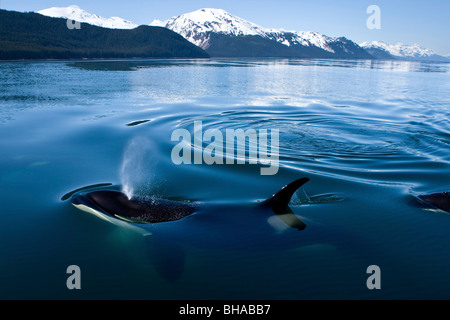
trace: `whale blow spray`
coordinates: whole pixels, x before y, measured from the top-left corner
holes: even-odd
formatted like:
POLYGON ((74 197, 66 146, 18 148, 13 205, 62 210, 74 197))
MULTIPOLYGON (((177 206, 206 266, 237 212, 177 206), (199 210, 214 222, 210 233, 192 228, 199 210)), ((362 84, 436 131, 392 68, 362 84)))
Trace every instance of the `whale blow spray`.
POLYGON ((128 144, 124 152, 120 169, 120 177, 122 188, 122 192, 130 199, 134 196, 137 188, 150 183, 151 179, 148 174, 152 172, 151 167, 156 164, 155 153, 151 152, 153 143, 149 139, 142 137, 134 137, 128 144))

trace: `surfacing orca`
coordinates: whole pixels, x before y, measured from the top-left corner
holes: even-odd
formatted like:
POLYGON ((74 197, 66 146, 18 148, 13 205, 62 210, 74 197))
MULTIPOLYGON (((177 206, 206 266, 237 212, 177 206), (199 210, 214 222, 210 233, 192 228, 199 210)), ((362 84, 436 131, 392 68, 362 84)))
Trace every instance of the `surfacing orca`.
MULTIPOLYGON (((266 253, 293 249, 303 254, 324 250, 333 257, 337 254, 343 254, 352 259, 362 259, 370 252, 368 244, 347 231, 343 233, 319 222, 294 214, 289 205, 292 197, 309 179, 303 178, 289 183, 265 200, 258 202, 252 201, 236 203, 211 201, 201 202, 176 201, 149 197, 134 197, 130 199, 120 191, 120 186, 94 186, 89 189, 84 188, 77 192, 71 192, 70 202, 77 208, 92 214, 117 226, 109 230, 115 233, 114 239, 120 239, 118 245, 129 243, 134 247, 129 252, 136 253, 135 259, 144 259, 139 265, 150 263, 159 276, 170 282, 179 280, 184 272, 187 253, 193 248, 219 254, 241 255, 256 251, 266 253), (356 246, 361 247, 356 258, 352 255, 356 246)), ((307 204, 317 204, 311 196, 307 204)), ((209 262, 215 264, 215 257, 209 262)), ((331 199, 328 194, 325 199, 331 199)))
MULTIPOLYGON (((96 215, 104 219, 117 224, 117 219, 123 222, 136 223, 159 223, 180 220, 200 210, 201 204, 182 201, 175 201, 150 197, 135 196, 130 199, 123 193, 119 191, 109 190, 95 190, 97 191, 78 193, 74 194, 71 199, 72 204, 79 209, 96 215)), ((294 193, 310 179, 308 178, 301 178, 285 186, 262 203, 257 206, 260 208, 269 208, 283 221, 289 226, 302 231, 306 226, 299 218, 294 215, 289 207, 289 203, 294 193)))
POLYGON ((435 193, 428 195, 422 195, 418 196, 418 200, 421 204, 431 208, 437 209, 441 209, 442 210, 450 213, 450 196, 449 192, 443 192, 439 193, 435 193))

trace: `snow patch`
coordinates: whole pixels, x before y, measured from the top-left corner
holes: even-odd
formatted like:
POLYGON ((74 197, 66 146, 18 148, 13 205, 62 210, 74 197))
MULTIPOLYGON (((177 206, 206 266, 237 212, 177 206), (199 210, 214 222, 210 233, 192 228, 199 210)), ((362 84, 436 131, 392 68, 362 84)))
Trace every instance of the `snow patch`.
POLYGON ((70 19, 76 21, 93 25, 106 28, 117 29, 133 29, 139 26, 131 22, 118 17, 105 18, 95 14, 92 14, 82 9, 75 5, 67 7, 54 7, 38 11, 38 13, 49 17, 70 19))

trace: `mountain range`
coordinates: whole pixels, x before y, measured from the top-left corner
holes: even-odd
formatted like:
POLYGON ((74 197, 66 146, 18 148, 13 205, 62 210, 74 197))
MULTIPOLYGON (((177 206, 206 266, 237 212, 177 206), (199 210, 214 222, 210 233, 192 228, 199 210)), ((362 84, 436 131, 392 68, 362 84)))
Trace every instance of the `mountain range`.
MULTIPOLYGON (((448 58, 438 55, 431 50, 415 45, 396 44, 390 45, 380 41, 365 42, 358 44, 344 37, 331 37, 310 31, 293 31, 265 28, 229 13, 221 9, 204 8, 196 11, 180 15, 164 21, 155 20, 148 24, 154 27, 163 27, 179 34, 193 44, 203 49, 210 57, 270 57, 293 58, 333 58, 356 59, 397 59, 420 60, 450 61, 448 58)), ((55 7, 39 11, 40 14, 51 17, 69 19, 105 28, 116 29, 136 29, 138 25, 130 21, 117 17, 106 18, 87 12, 76 6, 68 7, 55 7)))
POLYGON ((36 13, 24 13, 12 11, 0 10, 0 60, 39 59, 71 59, 150 58, 207 58, 205 51, 191 43, 178 34, 166 28, 147 26, 142 26, 132 29, 114 29, 104 28, 84 23, 80 24, 81 29, 77 30, 69 29, 67 19, 52 18, 36 13))
POLYGON ((172 18, 166 21, 155 20, 149 25, 165 27, 178 33, 191 42, 199 46, 212 56, 239 57, 289 57, 308 58, 312 57, 323 58, 353 58, 370 59, 371 57, 366 51, 350 40, 343 37, 337 38, 332 38, 316 32, 305 31, 299 32, 276 29, 267 29, 248 21, 230 14, 224 10, 207 8, 199 10, 172 18))
POLYGON ((392 45, 386 43, 382 41, 373 41, 369 42, 364 42, 359 45, 366 50, 370 54, 375 58, 386 59, 420 60, 442 61, 446 62, 450 61, 447 57, 438 55, 430 49, 425 48, 420 46, 416 44, 412 45, 408 45, 399 43, 392 45))

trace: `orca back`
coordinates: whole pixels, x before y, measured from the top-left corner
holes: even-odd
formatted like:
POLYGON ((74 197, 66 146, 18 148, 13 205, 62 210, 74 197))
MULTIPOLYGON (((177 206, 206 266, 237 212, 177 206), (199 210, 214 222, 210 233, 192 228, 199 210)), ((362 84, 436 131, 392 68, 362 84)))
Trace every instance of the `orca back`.
POLYGON ((445 211, 450 213, 450 196, 449 192, 442 192, 440 193, 435 193, 428 195, 423 195, 419 196, 419 199, 426 204, 432 207, 434 207, 445 211))
POLYGON ((97 191, 87 194, 88 198, 103 211, 122 220, 128 220, 132 222, 147 223, 153 223, 180 220, 196 211, 197 207, 193 204, 177 201, 173 201, 148 197, 134 197, 130 199, 122 192, 114 191, 104 191, 97 191))

